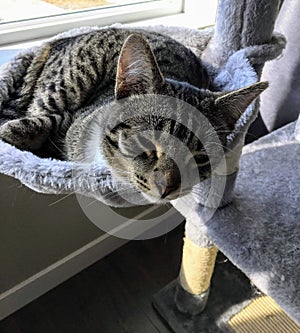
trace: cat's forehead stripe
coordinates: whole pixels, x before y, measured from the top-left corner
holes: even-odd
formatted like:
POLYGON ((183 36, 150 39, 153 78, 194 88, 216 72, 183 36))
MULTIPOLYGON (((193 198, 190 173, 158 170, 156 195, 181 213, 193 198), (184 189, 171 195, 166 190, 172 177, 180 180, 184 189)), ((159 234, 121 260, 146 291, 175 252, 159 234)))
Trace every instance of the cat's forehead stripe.
POLYGON ((141 122, 140 118, 136 119, 133 118, 125 121, 119 124, 112 129, 106 132, 107 136, 110 136, 111 142, 109 142, 110 146, 114 144, 115 149, 120 149, 124 156, 128 153, 129 150, 136 149, 144 151, 155 150, 160 157, 167 148, 168 147, 162 148, 168 141, 164 134, 173 136, 181 140, 188 148, 199 151, 203 148, 202 144, 197 138, 192 130, 174 119, 166 118, 155 118, 151 117, 150 121, 148 125, 152 122, 152 129, 148 129, 154 133, 148 137, 144 137, 143 132, 146 129, 142 128, 139 136, 139 126, 141 122), (122 147, 118 146, 116 141, 122 142, 122 147), (125 142, 130 138, 131 141, 125 142))
POLYGON ((113 140, 108 134, 105 138, 106 141, 112 146, 116 149, 120 148, 119 147, 118 142, 113 140))

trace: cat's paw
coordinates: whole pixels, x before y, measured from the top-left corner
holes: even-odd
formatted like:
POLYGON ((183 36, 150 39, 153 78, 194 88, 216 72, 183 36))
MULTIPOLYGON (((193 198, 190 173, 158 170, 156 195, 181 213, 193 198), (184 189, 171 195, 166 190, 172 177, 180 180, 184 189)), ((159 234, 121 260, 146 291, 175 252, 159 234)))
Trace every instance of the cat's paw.
POLYGON ((22 150, 30 150, 30 151, 39 149, 44 142, 48 136, 48 131, 45 131, 42 127, 38 125, 36 118, 31 118, 28 117, 24 118, 13 120, 7 122, 0 127, 0 138, 4 141, 22 150))

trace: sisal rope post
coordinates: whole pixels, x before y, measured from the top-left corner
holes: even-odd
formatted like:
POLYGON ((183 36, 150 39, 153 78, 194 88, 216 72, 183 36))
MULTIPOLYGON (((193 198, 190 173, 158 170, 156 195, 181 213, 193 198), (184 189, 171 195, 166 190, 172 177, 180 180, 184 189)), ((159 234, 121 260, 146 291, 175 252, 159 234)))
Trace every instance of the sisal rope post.
POLYGON ((200 247, 191 241, 189 238, 185 237, 184 239, 183 254, 181 267, 179 277, 179 281, 182 287, 189 293, 194 295, 198 295, 208 291, 210 284, 211 279, 214 269, 215 262, 218 250, 215 246, 207 247, 200 247))
POLYGON ((180 312, 192 315, 196 315, 203 311, 206 305, 208 299, 210 288, 211 280, 214 270, 215 263, 218 250, 212 243, 207 246, 203 245, 199 246, 192 240, 187 235, 184 239, 183 252, 181 267, 176 286, 175 297, 175 303, 177 308, 180 312))

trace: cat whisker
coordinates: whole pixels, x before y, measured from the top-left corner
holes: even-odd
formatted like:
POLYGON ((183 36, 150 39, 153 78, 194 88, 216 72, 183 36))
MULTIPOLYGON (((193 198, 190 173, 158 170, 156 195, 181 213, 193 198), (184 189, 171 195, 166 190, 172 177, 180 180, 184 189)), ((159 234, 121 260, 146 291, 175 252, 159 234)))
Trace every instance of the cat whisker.
POLYGON ((109 199, 108 200, 116 196, 120 196, 124 194, 124 193, 128 194, 127 193, 132 195, 133 194, 139 193, 139 191, 135 188, 131 187, 133 188, 128 188, 121 190, 108 193, 102 197, 105 199, 109 199))
MULTIPOLYGON (((49 136, 49 140, 52 145, 64 156, 66 155, 65 151, 62 150, 49 136)), ((58 144, 60 140, 60 142, 63 146, 64 143, 63 138, 59 139, 61 140, 57 139, 56 141, 57 141, 58 144)))
POLYGON ((102 196, 103 199, 109 200, 114 197, 117 196, 117 192, 112 192, 108 193, 102 196))
POLYGON ((136 189, 136 186, 134 184, 130 183, 122 183, 122 187, 118 189, 116 187, 115 191, 121 191, 129 189, 136 189))
POLYGON ((121 169, 115 168, 114 167, 114 171, 118 171, 118 173, 129 175, 131 175, 129 176, 133 175, 133 173, 129 171, 121 169))
POLYGON ((89 207, 96 203, 97 202, 98 202, 100 201, 96 199, 92 201, 86 206, 89 207))
MULTIPOLYGON (((231 134, 233 131, 225 130, 216 130, 216 132, 217 134, 222 133, 231 134)), ((244 131, 234 131, 234 134, 235 133, 240 134, 244 133, 244 131)))
POLYGON ((49 204, 48 207, 50 207, 64 200, 74 194, 76 193, 74 192, 72 192, 59 199, 49 204))
POLYGON ((207 144, 217 145, 218 146, 226 150, 227 151, 229 151, 235 154, 239 154, 240 153, 236 151, 227 147, 220 143, 216 142, 207 142, 207 144))
MULTIPOLYGON (((193 188, 192 192, 191 193, 196 196, 204 194, 199 190, 197 188, 197 190, 193 188)), ((219 194, 215 191, 211 189, 211 193, 212 192, 214 193, 212 194, 220 199, 224 198, 223 197, 223 196, 219 194)))
MULTIPOLYGON (((217 135, 219 133, 224 133, 231 134, 233 131, 228 131, 225 130, 221 131, 216 131, 217 135)), ((254 134, 247 132, 247 136, 249 136, 256 139, 257 138, 254 134)), ((233 133, 239 134, 243 134, 246 132, 244 131, 234 131, 235 132, 233 133)))

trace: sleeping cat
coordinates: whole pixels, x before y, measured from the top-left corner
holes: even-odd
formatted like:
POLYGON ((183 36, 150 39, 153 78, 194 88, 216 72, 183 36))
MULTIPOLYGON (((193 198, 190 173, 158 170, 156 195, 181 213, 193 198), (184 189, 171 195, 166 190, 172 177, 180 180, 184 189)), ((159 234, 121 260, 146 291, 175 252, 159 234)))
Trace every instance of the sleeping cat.
POLYGON ((182 167, 189 176, 191 165, 196 166, 200 181, 210 175, 212 163, 202 143, 193 131, 208 129, 182 108, 181 104, 160 96, 165 96, 186 102, 205 116, 216 132, 221 145, 225 144, 226 137, 233 129, 236 122, 247 107, 267 86, 263 81, 237 91, 226 93, 218 93, 207 90, 209 83, 207 74, 200 62, 190 50, 167 36, 135 29, 108 28, 47 43, 41 48, 27 72, 21 94, 17 102, 22 118, 9 121, 0 128, 0 138, 14 145, 20 149, 32 151, 38 154, 46 147, 53 147, 52 154, 62 151, 62 158, 89 163, 100 161, 108 166, 114 176, 133 185, 150 200, 159 201, 171 200, 189 191, 194 184, 193 180, 182 190, 182 167), (174 143, 170 143, 170 137, 176 138, 182 142, 193 158, 193 163, 184 156, 184 150, 174 143), (177 164, 178 157, 184 163, 180 170, 177 164), (184 118, 192 126, 186 126, 181 122, 184 118))

